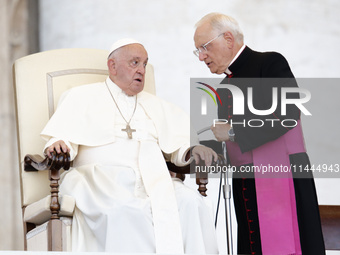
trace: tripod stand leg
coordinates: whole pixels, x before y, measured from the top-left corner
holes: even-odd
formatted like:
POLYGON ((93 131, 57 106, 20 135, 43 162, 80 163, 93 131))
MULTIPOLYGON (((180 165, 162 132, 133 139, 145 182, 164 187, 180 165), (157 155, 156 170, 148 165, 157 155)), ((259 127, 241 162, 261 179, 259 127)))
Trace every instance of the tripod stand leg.
POLYGON ((225 209, 226 228, 227 248, 227 254, 233 254, 233 245, 232 230, 231 211, 231 201, 230 203, 231 195, 231 186, 227 177, 227 173, 223 173, 224 182, 223 189, 225 209))
MULTIPOLYGON (((231 201, 230 203, 231 195, 231 186, 229 183, 228 172, 228 168, 223 174, 224 185, 223 186, 223 192, 224 196, 225 208, 226 229, 227 245, 227 254, 233 254, 233 244, 232 231, 231 210, 231 201)), ((222 141, 222 148, 224 156, 224 157, 227 161, 227 150, 226 143, 222 141)))

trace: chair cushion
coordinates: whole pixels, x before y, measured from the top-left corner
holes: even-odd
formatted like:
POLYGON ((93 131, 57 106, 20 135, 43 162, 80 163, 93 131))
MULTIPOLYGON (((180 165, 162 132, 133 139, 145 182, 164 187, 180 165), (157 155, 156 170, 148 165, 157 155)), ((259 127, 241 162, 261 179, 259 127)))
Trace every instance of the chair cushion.
MULTIPOLYGON (((38 225, 39 225, 49 220, 51 216, 50 207, 51 200, 51 196, 49 195, 42 199, 29 205, 25 208, 24 215, 24 221, 38 225)), ((75 205, 75 200, 73 197, 66 195, 62 195, 64 196, 59 197, 59 201, 61 209, 60 208, 59 216, 72 216, 73 214, 74 209, 75 205)))
MULTIPOLYGON (((26 234, 27 246, 27 251, 37 251, 41 252, 44 251, 48 251, 48 222, 45 222, 45 223, 39 226, 38 226, 26 234)), ((62 222, 62 251, 66 251, 71 252, 72 247, 71 242, 71 231, 72 219, 68 217, 61 217, 60 219, 62 222)), ((40 254, 44 254, 46 253, 42 253, 40 254)))

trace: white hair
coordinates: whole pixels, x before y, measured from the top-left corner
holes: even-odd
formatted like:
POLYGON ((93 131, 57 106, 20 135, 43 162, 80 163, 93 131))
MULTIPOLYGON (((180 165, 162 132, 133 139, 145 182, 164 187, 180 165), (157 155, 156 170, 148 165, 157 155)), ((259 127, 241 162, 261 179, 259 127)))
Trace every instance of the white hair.
POLYGON ((238 43, 243 43, 244 37, 244 36, 241 30, 237 21, 233 18, 229 16, 219 13, 213 12, 215 13, 210 13, 206 15, 197 22, 195 26, 196 28, 206 23, 209 23, 213 29, 220 33, 223 33, 229 31, 232 33, 236 41, 240 42, 238 43))

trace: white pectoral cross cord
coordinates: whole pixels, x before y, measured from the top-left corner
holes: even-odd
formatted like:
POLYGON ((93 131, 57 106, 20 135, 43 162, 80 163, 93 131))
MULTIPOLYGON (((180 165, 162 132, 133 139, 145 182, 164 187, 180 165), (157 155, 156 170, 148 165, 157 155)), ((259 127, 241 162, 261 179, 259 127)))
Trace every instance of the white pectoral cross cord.
POLYGON ((121 130, 126 132, 128 136, 129 139, 132 139, 132 132, 136 132, 136 129, 131 129, 130 125, 128 124, 127 124, 125 129, 121 129, 121 130))

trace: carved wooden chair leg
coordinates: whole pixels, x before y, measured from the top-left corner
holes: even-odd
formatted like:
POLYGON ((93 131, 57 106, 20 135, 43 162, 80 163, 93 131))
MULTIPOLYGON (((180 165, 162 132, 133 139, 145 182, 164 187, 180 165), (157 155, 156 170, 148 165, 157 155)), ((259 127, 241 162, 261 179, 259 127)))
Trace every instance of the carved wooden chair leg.
POLYGON ((206 191, 207 191, 208 177, 208 173, 196 173, 196 183, 198 186, 198 190, 201 195, 205 197, 207 196, 206 191))
POLYGON ((59 193, 60 169, 69 170, 71 161, 69 153, 53 153, 52 159, 47 157, 43 158, 38 155, 26 155, 24 161, 25 171, 49 170, 49 176, 51 192, 51 201, 50 205, 51 217, 49 221, 47 226, 48 234, 48 251, 63 251, 62 232, 62 222, 60 219, 59 214, 60 210, 59 193))
POLYGON ((51 202, 50 206, 51 214, 51 218, 48 224, 48 250, 51 251, 62 251, 62 223, 60 220, 59 213, 60 209, 60 205, 58 197, 59 191, 59 186, 60 174, 59 170, 55 169, 50 169, 49 174, 50 183, 51 191, 51 202))

